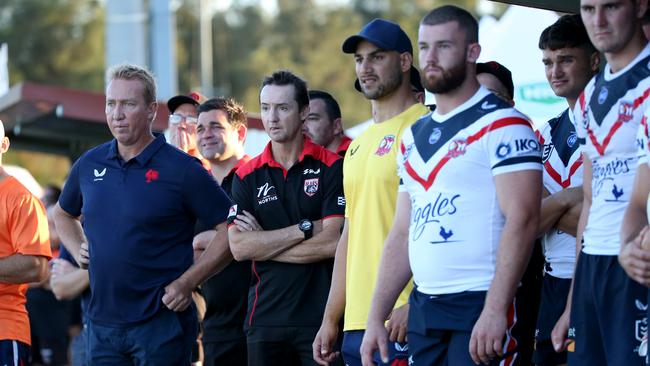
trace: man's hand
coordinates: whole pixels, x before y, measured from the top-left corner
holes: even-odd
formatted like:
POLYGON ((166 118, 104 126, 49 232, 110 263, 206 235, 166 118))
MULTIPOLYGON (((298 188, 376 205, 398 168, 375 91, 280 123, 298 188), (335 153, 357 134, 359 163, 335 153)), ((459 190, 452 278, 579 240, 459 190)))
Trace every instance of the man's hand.
POLYGON ((88 269, 90 261, 89 258, 89 254, 88 243, 81 243, 78 258, 76 259, 78 264, 81 269, 88 269))
POLYGON ((567 347, 571 341, 568 337, 568 333, 570 316, 570 310, 568 307, 563 313, 556 323, 551 333, 551 340, 554 348, 556 352, 563 352, 567 347))
POLYGON ((59 277, 68 274, 78 269, 66 260, 60 258, 56 258, 51 261, 51 276, 52 280, 56 281, 59 277))
POLYGON ((318 332, 312 345, 313 357, 314 361, 320 365, 326 366, 335 361, 339 356, 340 352, 336 352, 332 349, 337 340, 339 328, 337 323, 324 320, 318 332))
POLYGON ((184 311, 190 304, 192 300, 192 293, 193 289, 181 278, 179 278, 174 281, 165 287, 165 293, 162 298, 162 301, 168 309, 178 312, 184 311))
POLYGON ((489 364, 492 360, 498 356, 503 356, 503 339, 506 332, 507 321, 505 312, 494 311, 484 308, 472 331, 469 347, 470 356, 477 365, 481 363, 485 364, 489 364))
POLYGON ((262 231, 263 229, 256 219, 252 214, 243 209, 242 214, 237 215, 236 219, 234 221, 237 227, 241 232, 248 231, 262 231))
POLYGON ((629 277, 647 287, 650 287, 650 251, 644 250, 641 246, 642 240, 648 231, 648 227, 646 225, 641 231, 637 237, 632 241, 622 245, 618 258, 619 262, 629 277))
POLYGON ((386 329, 389 335, 389 340, 392 342, 404 343, 406 340, 409 308, 409 304, 407 303, 393 310, 386 324, 386 329))
POLYGON ((177 124, 170 124, 169 129, 169 134, 170 138, 169 143, 174 146, 185 152, 187 152, 191 149, 192 145, 192 136, 189 130, 191 127, 185 125, 185 122, 177 124), (180 126, 183 124, 184 126, 180 126))
POLYGON ((374 366, 375 364, 373 359, 374 353, 378 348, 380 356, 383 363, 389 363, 388 338, 388 333, 383 323, 382 322, 368 321, 360 349, 363 366, 374 366))

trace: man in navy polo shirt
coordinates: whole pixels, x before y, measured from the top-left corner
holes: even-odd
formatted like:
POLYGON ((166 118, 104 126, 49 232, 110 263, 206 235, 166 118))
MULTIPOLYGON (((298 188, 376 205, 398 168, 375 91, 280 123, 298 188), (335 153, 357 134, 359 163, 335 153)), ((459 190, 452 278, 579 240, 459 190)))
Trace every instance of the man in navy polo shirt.
POLYGON ((236 260, 252 260, 253 280, 249 291, 248 310, 245 321, 249 365, 314 365, 311 346, 322 318, 331 280, 333 258, 340 235, 345 207, 342 185, 342 159, 337 155, 303 137, 302 125, 309 112, 309 101, 306 83, 289 71, 279 71, 264 79, 260 93, 261 113, 262 121, 271 141, 260 155, 237 170, 232 189, 232 198, 235 203, 229 214, 229 239, 232 252, 236 260))
POLYGON ((196 338, 197 326, 195 309, 190 307, 192 290, 208 276, 213 264, 200 260, 192 266, 192 239, 196 222, 217 227, 216 241, 225 234, 224 222, 230 201, 215 181, 196 159, 167 144, 162 135, 153 135, 150 129, 157 110, 155 81, 148 71, 133 65, 121 65, 109 70, 106 94, 106 118, 114 140, 93 148, 81 156, 73 166, 57 206, 55 220, 63 242, 80 264, 89 268, 91 295, 88 311, 88 363, 94 365, 189 365, 192 346, 196 338))

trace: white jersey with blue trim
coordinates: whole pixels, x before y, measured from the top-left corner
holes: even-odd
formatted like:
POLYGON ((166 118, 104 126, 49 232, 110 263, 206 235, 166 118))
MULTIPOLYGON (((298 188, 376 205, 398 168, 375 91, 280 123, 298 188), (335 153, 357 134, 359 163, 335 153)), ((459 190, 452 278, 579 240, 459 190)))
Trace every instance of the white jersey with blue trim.
POLYGON ((575 108, 576 128, 579 140, 583 145, 583 152, 590 159, 592 166, 592 202, 586 227, 583 236, 584 243, 583 252, 593 255, 618 255, 620 247, 619 234, 623 216, 631 194, 638 160, 637 137, 639 126, 644 113, 650 105, 650 43, 642 51, 629 65, 613 74, 609 65, 591 80, 579 98, 575 108))
MULTIPOLYGON (((580 145, 577 140, 572 110, 567 109, 557 117, 550 120, 541 127, 537 132, 539 140, 542 145, 542 161, 544 165, 543 182, 544 188, 552 195, 564 189, 581 186, 583 179, 583 171, 580 145)), ((557 278, 572 279, 576 255, 576 238, 556 228, 553 228, 542 237, 542 245, 546 263, 545 272, 557 278)))
POLYGON ((401 178, 400 192, 408 192, 412 206, 409 234, 409 258, 414 280, 419 291, 429 295, 488 290, 495 272, 497 251, 505 220, 497 199, 494 176, 515 171, 542 169, 540 145, 527 118, 482 86, 474 96, 451 112, 444 115, 433 112, 424 116, 404 132, 398 154, 398 172, 401 178))

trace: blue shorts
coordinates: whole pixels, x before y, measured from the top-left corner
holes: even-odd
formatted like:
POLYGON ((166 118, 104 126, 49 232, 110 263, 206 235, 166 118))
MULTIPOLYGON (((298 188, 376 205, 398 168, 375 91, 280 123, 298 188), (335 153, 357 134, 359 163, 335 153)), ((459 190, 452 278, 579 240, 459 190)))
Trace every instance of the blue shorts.
POLYGON ((19 341, 11 340, 0 340, 0 365, 22 365, 26 366, 31 365, 30 355, 31 351, 30 346, 26 344, 19 341))
POLYGON ((551 339, 551 333, 555 325, 565 309, 571 284, 571 279, 563 279, 555 277, 549 274, 545 274, 543 278, 540 307, 535 335, 535 349, 533 357, 533 364, 540 366, 551 366, 565 364, 567 359, 567 352, 558 353, 554 350, 551 339))
MULTIPOLYGON (((341 352, 345 366, 362 366, 361 359, 360 349, 364 334, 364 330, 360 330, 356 331, 345 331, 344 333, 341 352)), ((375 352, 374 357, 373 356, 376 365, 385 366, 406 366, 408 358, 408 344, 406 343, 390 342, 388 346, 389 354, 389 362, 385 363, 381 362, 379 352, 375 352)))
POLYGON ((581 253, 577 263, 573 292, 569 338, 573 340, 573 344, 569 345, 568 360, 569 365, 597 365, 622 366, 645 365, 645 358, 638 354, 643 337, 647 331, 647 304, 648 290, 628 277, 618 262, 617 256, 603 256, 581 253))
MULTIPOLYGON (((420 365, 425 366, 436 365, 475 366, 469 352, 469 344, 472 330, 482 311, 486 295, 486 291, 465 292, 432 296, 421 293, 414 289, 409 300, 410 306, 408 330, 409 350, 409 365, 420 365)), ((519 361, 517 350, 517 335, 519 331, 517 324, 518 309, 514 300, 508 313, 508 328, 504 340, 504 358, 494 360, 490 365, 513 365, 519 361)))
POLYGON ((126 327, 114 327, 96 324, 89 320, 87 331, 87 363, 91 365, 122 366, 140 365, 145 366, 175 366, 190 365, 193 347, 198 333, 198 323, 195 309, 193 305, 183 312, 174 312, 165 308, 161 309, 154 317, 142 323, 126 327))

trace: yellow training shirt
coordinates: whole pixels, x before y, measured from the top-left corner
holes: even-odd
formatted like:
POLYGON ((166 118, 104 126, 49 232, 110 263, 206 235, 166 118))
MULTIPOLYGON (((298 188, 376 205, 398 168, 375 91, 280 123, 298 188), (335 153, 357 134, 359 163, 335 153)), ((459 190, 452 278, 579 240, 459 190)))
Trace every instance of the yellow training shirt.
MULTIPOLYGON (((374 123, 350 144, 345 157, 343 170, 344 190, 346 201, 346 216, 349 226, 348 246, 346 272, 346 301, 344 331, 365 329, 385 239, 392 225, 395 211, 399 180, 397 169, 396 157, 403 131, 429 110, 424 105, 417 103, 398 115, 381 123, 374 123)), ((396 301, 395 308, 405 304, 412 289, 410 282, 396 301)))

